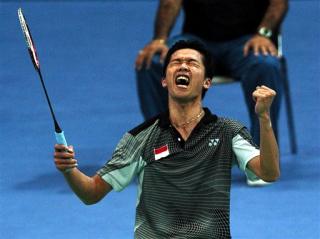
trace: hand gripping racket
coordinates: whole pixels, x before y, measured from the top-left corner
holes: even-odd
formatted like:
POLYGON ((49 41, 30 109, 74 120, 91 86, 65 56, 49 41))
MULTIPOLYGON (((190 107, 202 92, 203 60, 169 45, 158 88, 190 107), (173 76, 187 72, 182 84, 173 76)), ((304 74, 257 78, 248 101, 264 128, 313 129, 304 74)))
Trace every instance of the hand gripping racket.
POLYGON ((33 64, 40 78, 41 84, 45 94, 46 98, 51 114, 54 123, 55 133, 56 140, 58 144, 62 144, 66 146, 67 146, 67 143, 64 134, 63 130, 60 127, 57 121, 50 101, 45 85, 40 69, 39 59, 36 50, 28 25, 24 16, 21 8, 19 8, 18 11, 18 15, 21 27, 25 38, 30 56, 33 64))

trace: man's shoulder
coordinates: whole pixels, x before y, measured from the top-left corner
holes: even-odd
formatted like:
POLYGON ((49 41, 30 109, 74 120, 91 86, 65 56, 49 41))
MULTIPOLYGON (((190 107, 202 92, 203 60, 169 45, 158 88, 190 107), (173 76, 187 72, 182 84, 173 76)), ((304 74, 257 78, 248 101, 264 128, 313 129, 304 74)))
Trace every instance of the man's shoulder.
POLYGON ((155 116, 147 120, 130 130, 129 131, 128 133, 134 136, 135 136, 151 127, 157 123, 159 121, 160 115, 156 115, 158 116, 155 116))
POLYGON ((217 122, 223 123, 229 125, 243 125, 240 121, 232 118, 222 116, 218 116, 217 118, 217 122))
POLYGON ((234 134, 240 131, 241 129, 246 128, 243 123, 242 123, 238 120, 226 117, 218 117, 217 122, 217 124, 221 127, 225 128, 228 131, 233 132, 233 134, 234 134))

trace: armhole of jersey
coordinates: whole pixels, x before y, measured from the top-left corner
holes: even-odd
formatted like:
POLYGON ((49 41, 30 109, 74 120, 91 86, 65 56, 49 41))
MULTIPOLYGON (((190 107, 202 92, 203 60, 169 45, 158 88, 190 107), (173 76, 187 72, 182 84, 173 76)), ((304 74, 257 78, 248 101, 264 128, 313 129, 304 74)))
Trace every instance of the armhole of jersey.
POLYGON ((248 162, 254 158, 255 157, 260 155, 260 150, 258 149, 247 140, 243 138, 240 134, 237 134, 232 140, 232 144, 233 152, 235 153, 237 162, 240 169, 246 174, 249 179, 257 178, 257 177, 247 166, 248 162))
POLYGON ((138 171, 144 170, 142 169, 145 165, 146 164, 144 160, 140 157, 139 160, 138 160, 127 166, 117 170, 115 170, 101 176, 102 179, 112 186, 113 190, 117 192, 121 191, 130 184, 137 174, 137 170, 138 171))

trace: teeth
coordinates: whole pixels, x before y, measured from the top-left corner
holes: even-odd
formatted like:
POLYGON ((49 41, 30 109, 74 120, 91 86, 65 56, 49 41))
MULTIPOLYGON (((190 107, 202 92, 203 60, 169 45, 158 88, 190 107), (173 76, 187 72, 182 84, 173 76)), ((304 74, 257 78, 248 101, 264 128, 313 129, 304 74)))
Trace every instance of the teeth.
POLYGON ((179 84, 184 85, 188 85, 189 83, 189 78, 186 76, 178 76, 176 79, 176 83, 179 84))

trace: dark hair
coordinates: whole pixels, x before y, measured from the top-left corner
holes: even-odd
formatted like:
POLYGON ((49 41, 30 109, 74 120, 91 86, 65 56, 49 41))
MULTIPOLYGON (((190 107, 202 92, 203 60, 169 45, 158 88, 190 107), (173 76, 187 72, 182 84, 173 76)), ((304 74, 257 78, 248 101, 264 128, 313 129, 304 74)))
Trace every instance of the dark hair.
POLYGON ((205 69, 205 76, 211 79, 213 76, 214 67, 212 58, 210 53, 202 42, 194 40, 179 40, 170 48, 165 58, 164 63, 164 64, 162 73, 164 77, 166 74, 167 67, 174 52, 181 49, 185 49, 187 48, 195 50, 201 53, 203 57, 203 62, 205 69))

